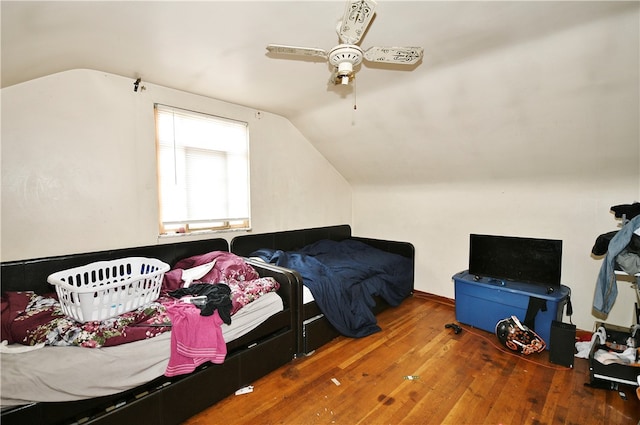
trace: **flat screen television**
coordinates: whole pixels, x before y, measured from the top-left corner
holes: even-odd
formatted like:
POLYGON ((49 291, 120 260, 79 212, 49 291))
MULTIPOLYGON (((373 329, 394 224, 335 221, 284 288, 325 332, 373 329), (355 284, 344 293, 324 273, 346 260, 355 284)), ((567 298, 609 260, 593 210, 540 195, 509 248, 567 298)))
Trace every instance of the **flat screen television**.
POLYGON ((470 239, 469 264, 469 273, 477 276, 542 285, 546 287, 561 287, 562 241, 560 240, 491 235, 471 234, 470 239))

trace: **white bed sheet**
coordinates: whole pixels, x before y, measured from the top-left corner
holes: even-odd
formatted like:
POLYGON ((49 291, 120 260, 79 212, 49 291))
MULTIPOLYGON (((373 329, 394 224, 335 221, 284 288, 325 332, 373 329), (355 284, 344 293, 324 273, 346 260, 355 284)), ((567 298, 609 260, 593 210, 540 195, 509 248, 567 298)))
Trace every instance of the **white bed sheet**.
POLYGON ((308 287, 305 286, 307 285, 303 285, 303 304, 307 304, 313 301, 314 301, 314 299, 313 295, 308 287))
POLYGON ((257 327, 269 317, 279 312, 284 310, 283 300, 276 292, 270 292, 261 296, 261 297, 245 306, 232 316, 232 325, 222 324, 222 330, 223 336, 226 342, 232 341, 244 335, 257 327))
MULTIPOLYGON (((55 347, 49 346, 33 351, 17 354, 0 354, 0 403, 2 407, 27 404, 33 402, 52 402, 80 400, 114 394, 142 385, 164 374, 169 360, 171 332, 166 332, 153 338, 110 347, 96 349, 77 347, 55 347)), ((254 329, 267 318, 283 310, 282 300, 274 291, 263 296, 244 307, 233 316, 231 325, 222 324, 223 338, 228 342, 238 338, 254 329)))

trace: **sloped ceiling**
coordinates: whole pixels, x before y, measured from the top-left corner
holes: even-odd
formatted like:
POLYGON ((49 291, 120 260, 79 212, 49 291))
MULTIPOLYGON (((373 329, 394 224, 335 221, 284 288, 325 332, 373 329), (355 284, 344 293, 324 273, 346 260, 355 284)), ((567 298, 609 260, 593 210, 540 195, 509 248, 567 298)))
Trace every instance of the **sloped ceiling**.
MULTIPOLYGON (((482 121, 481 133, 499 132, 505 121, 515 117, 498 117, 484 112, 477 97, 503 90, 506 98, 527 98, 534 89, 526 81, 495 83, 493 87, 474 88, 475 103, 458 105, 451 99, 464 99, 469 88, 452 82, 466 76, 471 65, 481 74, 493 71, 482 67, 486 56, 501 62, 500 52, 507 52, 514 61, 525 61, 528 44, 568 29, 619 14, 638 14, 638 2, 532 2, 379 1, 375 18, 361 43, 362 47, 393 45, 422 46, 426 52, 422 62, 408 70, 388 65, 361 65, 354 85, 346 87, 328 85, 330 70, 326 63, 310 60, 297 60, 266 55, 267 42, 328 49, 339 43, 335 28, 344 11, 344 1, 187 1, 26 2, 1 1, 2 87, 70 69, 89 68, 142 80, 286 116, 349 181, 355 184, 430 182, 451 178, 518 176, 529 178, 540 170, 531 164, 531 158, 543 160, 549 149, 564 149, 514 134, 515 145, 505 145, 506 136, 496 137, 497 143, 475 143, 473 137, 482 121), (498 151, 510 157, 495 162, 498 151), (465 73, 456 74, 462 65, 469 64, 465 73), (455 114, 465 114, 456 126, 455 114)), ((568 172, 565 156, 548 168, 568 172)), ((576 151, 576 146, 566 146, 566 152, 576 151)), ((637 75, 637 55, 632 75, 637 75)), ((504 67, 514 66, 505 60, 504 67)))

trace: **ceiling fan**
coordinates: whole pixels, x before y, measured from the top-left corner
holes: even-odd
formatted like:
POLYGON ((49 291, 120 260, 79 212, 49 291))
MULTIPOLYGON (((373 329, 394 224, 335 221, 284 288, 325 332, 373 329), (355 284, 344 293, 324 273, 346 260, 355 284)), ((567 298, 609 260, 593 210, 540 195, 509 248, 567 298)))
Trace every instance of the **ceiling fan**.
POLYGON ((423 47, 371 47, 365 51, 358 45, 373 17, 377 3, 373 0, 347 0, 345 12, 336 29, 340 43, 328 51, 319 48, 299 47, 286 45, 272 44, 267 45, 267 49, 270 53, 325 58, 332 65, 334 70, 330 80, 334 84, 348 85, 355 77, 354 67, 360 64, 364 60, 372 62, 380 62, 404 65, 413 65, 423 58, 423 47))

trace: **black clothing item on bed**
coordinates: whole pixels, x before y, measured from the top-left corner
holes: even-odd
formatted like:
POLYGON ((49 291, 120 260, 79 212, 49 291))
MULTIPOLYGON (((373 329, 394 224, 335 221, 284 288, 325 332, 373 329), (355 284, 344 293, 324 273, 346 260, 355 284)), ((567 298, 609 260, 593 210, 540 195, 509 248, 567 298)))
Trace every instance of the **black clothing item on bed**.
POLYGON ((221 319, 227 324, 231 324, 231 317, 232 303, 230 295, 232 291, 228 285, 221 283, 216 284, 204 283, 194 283, 186 288, 181 288, 167 293, 174 298, 180 298, 187 295, 198 296, 206 296, 208 301, 203 305, 196 305, 201 311, 201 316, 211 316, 217 308, 221 319))
POLYGON ((273 264, 298 271, 301 275, 304 283, 311 291, 318 306, 332 325, 343 335, 351 337, 364 337, 380 330, 372 309, 375 305, 374 295, 379 296, 392 306, 396 306, 411 293, 413 285, 413 263, 410 259, 374 248, 362 242, 353 240, 345 240, 338 242, 330 240, 320 240, 297 251, 285 252, 281 250, 262 249, 250 254, 273 264))

